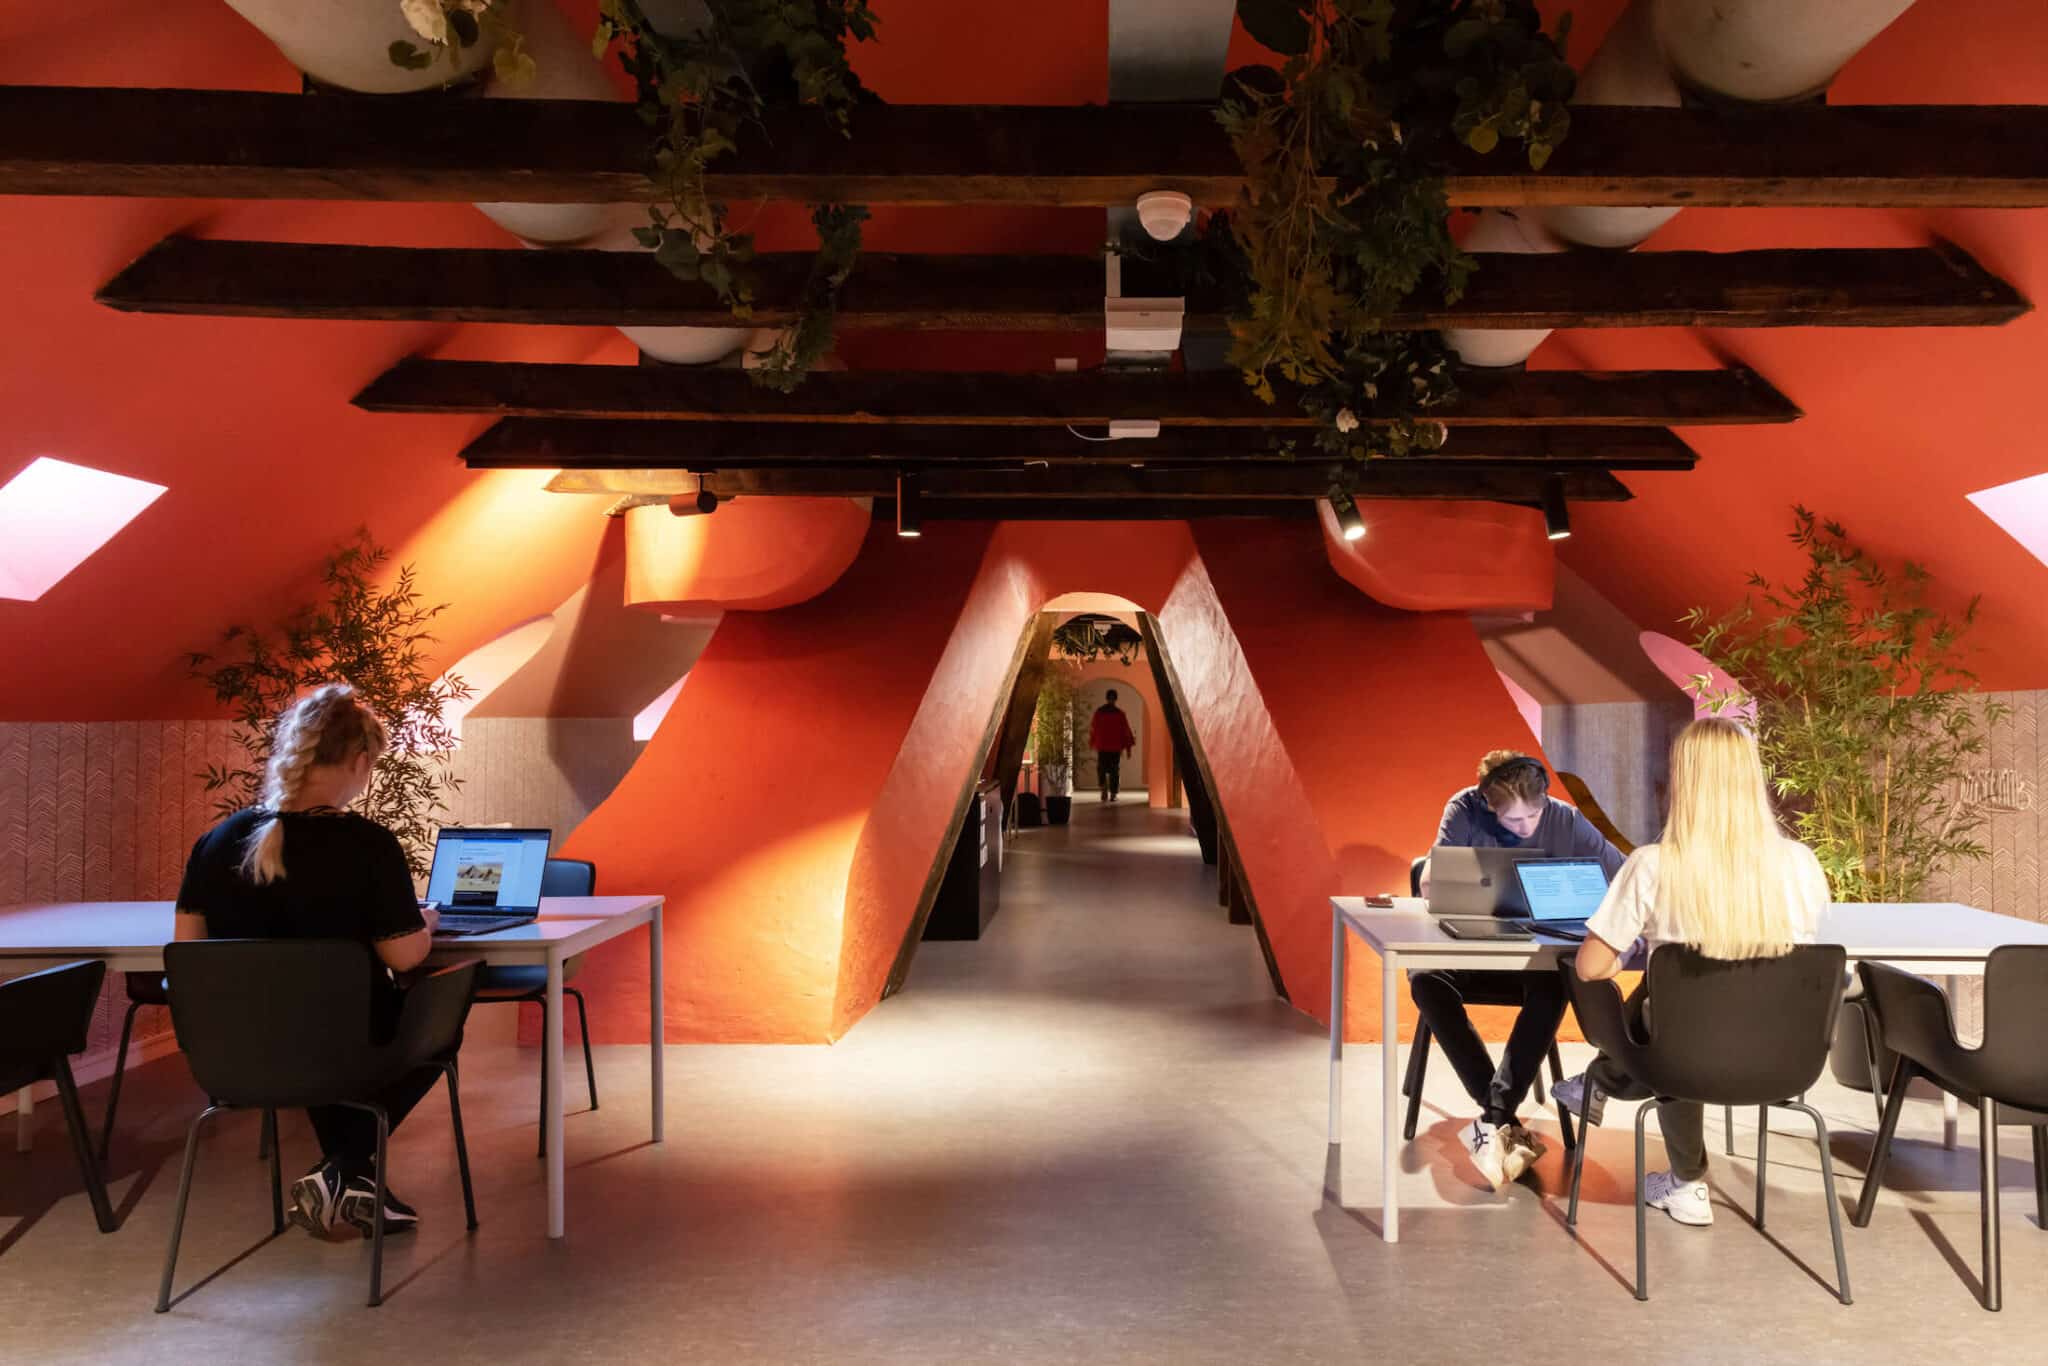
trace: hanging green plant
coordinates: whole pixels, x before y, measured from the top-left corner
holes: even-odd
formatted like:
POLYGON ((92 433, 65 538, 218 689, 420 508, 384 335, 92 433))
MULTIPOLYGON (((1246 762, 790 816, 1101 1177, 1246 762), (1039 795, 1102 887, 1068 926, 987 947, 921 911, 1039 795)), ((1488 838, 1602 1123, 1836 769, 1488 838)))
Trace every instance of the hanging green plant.
MULTIPOLYGON (((656 134, 654 157, 663 193, 635 235, 674 276, 708 285, 739 319, 751 318, 756 294, 753 234, 735 227, 727 205, 710 196, 706 173, 717 160, 735 150, 744 131, 771 109, 809 107, 823 111, 845 133, 852 107, 875 98, 862 84, 847 60, 847 43, 872 38, 877 21, 863 0, 705 0, 703 23, 668 35, 656 30, 636 0, 602 0, 593 49, 601 55, 617 38, 621 63, 637 84, 640 113, 656 134)), ((860 250, 865 206, 826 204, 812 210, 820 246, 799 304, 799 318, 749 372, 757 383, 786 392, 795 388, 832 345, 837 295, 860 250)))
POLYGON ((1072 618, 1055 628, 1051 642, 1063 657, 1078 663, 1101 658, 1113 658, 1127 667, 1135 664, 1143 639, 1137 631, 1112 617, 1089 612, 1072 618))
POLYGON ((1567 133, 1575 75, 1560 55, 1569 19, 1548 36, 1531 0, 1238 0, 1237 13, 1248 34, 1285 59, 1281 68, 1257 67, 1234 73, 1218 115, 1245 170, 1245 185, 1231 213, 1212 216, 1208 259, 1242 261, 1245 305, 1232 319, 1232 362, 1255 393, 1270 403, 1286 387, 1317 421, 1316 446, 1353 459, 1431 451, 1441 446, 1445 429, 1426 414, 1455 395, 1452 358, 1439 333, 1389 330, 1390 316, 1420 292, 1454 303, 1475 263, 1452 239, 1442 172, 1459 145, 1484 155, 1504 141, 1519 144, 1539 169, 1567 133))

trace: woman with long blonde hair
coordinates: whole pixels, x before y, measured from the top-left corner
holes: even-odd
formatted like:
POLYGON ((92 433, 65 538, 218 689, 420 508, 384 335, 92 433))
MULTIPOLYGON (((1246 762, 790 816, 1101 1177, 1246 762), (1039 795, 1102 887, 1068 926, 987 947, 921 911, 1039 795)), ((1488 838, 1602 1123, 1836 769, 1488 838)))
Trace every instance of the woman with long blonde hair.
MULTIPOLYGON (((176 903, 176 938, 340 938, 367 944, 387 970, 373 1020, 336 1022, 336 1027, 388 1033, 396 1021, 401 994, 389 975, 420 965, 430 949, 435 914, 419 906, 403 849, 393 832, 348 808, 368 790, 375 764, 389 744, 386 728, 347 684, 321 686, 297 701, 278 721, 259 806, 232 814, 197 841, 189 859, 176 903)), ((323 1237, 340 1218, 368 1235, 375 1219, 375 1121, 366 1111, 329 1105, 308 1110, 324 1159, 292 1187, 291 1220, 323 1237)), ((438 1079, 438 1069, 422 1068, 376 1100, 388 1110, 392 1129, 438 1079)), ((413 1228, 415 1212, 391 1195, 387 1182, 383 1214, 386 1233, 413 1228)))
MULTIPOLYGON (((1654 952, 1662 944, 1683 944, 1714 959, 1739 960, 1778 956, 1814 939, 1830 895, 1824 874, 1813 852, 1781 831, 1770 804, 1768 789, 1754 739, 1739 724, 1719 717, 1691 722, 1672 745, 1669 817, 1658 843, 1641 846, 1628 858, 1595 915, 1572 964, 1582 980, 1605 980, 1616 975, 1639 938, 1654 952)), ((1659 1124, 1672 1167, 1647 1177, 1648 1202, 1687 1225, 1711 1225, 1702 1105, 1673 1101, 1658 1106, 1659 1124)), ((1592 1122, 1599 1122, 1599 1096, 1648 1100, 1649 1092, 1602 1055, 1587 1072, 1556 1087, 1557 1099, 1577 1111, 1589 1076, 1597 1090, 1592 1122)), ((1643 988, 1626 1003, 1633 1024, 1654 1009, 1643 988)))

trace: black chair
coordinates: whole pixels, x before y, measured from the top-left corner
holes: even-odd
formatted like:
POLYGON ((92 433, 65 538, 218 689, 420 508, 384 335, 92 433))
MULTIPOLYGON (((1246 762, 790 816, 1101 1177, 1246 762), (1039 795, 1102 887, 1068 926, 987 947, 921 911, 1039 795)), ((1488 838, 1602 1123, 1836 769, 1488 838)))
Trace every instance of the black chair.
MULTIPOLYGON (((543 1041, 556 1025, 546 1014, 546 969, 543 965, 486 965, 479 974, 476 999, 480 1003, 539 1003, 543 1010, 543 1041)), ((594 896, 595 868, 590 861, 549 858, 544 866, 541 895, 545 897, 594 896)), ((574 999, 578 1010, 591 1111, 599 1108, 585 1000, 579 989, 564 985, 564 993, 574 999)), ((541 1113, 538 1156, 546 1156, 545 1096, 549 1050, 542 1046, 541 1113)), ((565 982, 581 967, 582 955, 574 956, 564 963, 565 982)))
POLYGON ((124 1016, 98 1151, 99 1159, 103 1164, 108 1158, 116 1111, 120 1097, 133 1025, 137 1012, 145 1006, 169 1006, 169 1000, 162 974, 155 972, 130 972, 123 975, 129 1003, 124 1016))
MULTIPOLYGON (((1883 1047, 1896 1055, 1883 1117, 1853 1223, 1865 1227, 1871 1218, 1910 1082, 1919 1077, 1979 1108, 1981 1182, 1980 1211, 1985 1309, 2001 1309, 2002 1283, 1997 1163, 1998 1107, 2038 1112, 2048 1108, 2048 971, 2048 946, 2007 946, 1993 950, 1986 962, 1984 984, 1984 1034, 1981 1046, 1967 1049, 1956 1039, 1946 993, 1934 983, 1879 963, 1859 963, 1866 997, 1877 1019, 1883 1047)), ((2048 1227, 2048 1127, 2033 1127, 2037 1212, 2048 1227)))
MULTIPOLYGON (((1404 1140, 1413 1140, 1417 1129, 1433 1035, 1426 1023, 1418 1019, 1401 1092, 1408 1100, 1403 1129, 1404 1140)), ((1504 977, 1498 990, 1490 989, 1481 978, 1466 988, 1467 999, 1471 1004, 1519 1007, 1523 1002, 1519 989, 1511 986, 1504 977)), ((1567 1108, 1560 1104, 1557 1108, 1563 1142, 1568 1152, 1576 1146, 1574 1126, 1567 1108)), ((1421 897, 1421 876, 1428 859, 1419 857, 1411 863, 1410 878, 1411 896, 1421 897)), ((1549 1061, 1555 1082, 1566 1077, 1558 1048, 1554 1039, 1549 1049, 1549 1061)), ((1540 1068, 1533 1087, 1535 1100, 1540 1106, 1547 1103, 1540 1068)))
POLYGON ((111 1233, 117 1227, 69 1064, 69 1055, 85 1051, 89 1027, 105 976, 105 962, 90 960, 44 970, 0 984, 0 1094, 9 1093, 47 1079, 55 1083, 76 1155, 100 1232, 111 1233))
MULTIPOLYGON (((1759 1108, 1759 1129, 1754 1223, 1764 1229, 1769 1109, 1782 1107, 1808 1116, 1815 1128, 1837 1270, 1840 1302, 1850 1304, 1851 1295, 1827 1129, 1820 1112, 1794 1098, 1810 1087, 1826 1065, 1842 993, 1846 951, 1836 945, 1805 945, 1778 957, 1736 961, 1714 960, 1684 946, 1666 945, 1652 954, 1646 974, 1649 1006, 1642 1039, 1631 1029, 1619 990, 1612 981, 1583 982, 1567 962, 1560 965, 1571 1004, 1590 1042, 1661 1100, 1759 1108)), ((1647 1300, 1645 1172, 1645 1124, 1653 1107, 1640 1105, 1635 1122, 1636 1299, 1647 1300)), ((1585 1152, 1583 1143, 1574 1160, 1567 1225, 1575 1229, 1585 1152)), ((1582 1099, 1581 1124, 1596 1100, 1590 1076, 1582 1099)))
MULTIPOLYGON (((232 1109, 261 1109, 268 1132, 274 1232, 284 1231, 283 1188, 275 1130, 277 1109, 336 1104, 370 1112, 377 1120, 376 1199, 381 1211, 389 1117, 371 1098, 421 1066, 437 1067, 445 1075, 469 1230, 478 1227, 460 1113, 456 1056, 478 966, 475 960, 447 966, 421 977, 407 990, 392 1040, 378 1044, 369 1038, 377 976, 385 971, 368 946, 347 940, 204 940, 173 943, 164 948, 174 1026, 194 1076, 213 1100, 190 1125, 156 1312, 167 1312, 202 1126, 213 1114, 232 1109)), ((381 1303, 383 1219, 373 1221, 370 1307, 381 1303)))

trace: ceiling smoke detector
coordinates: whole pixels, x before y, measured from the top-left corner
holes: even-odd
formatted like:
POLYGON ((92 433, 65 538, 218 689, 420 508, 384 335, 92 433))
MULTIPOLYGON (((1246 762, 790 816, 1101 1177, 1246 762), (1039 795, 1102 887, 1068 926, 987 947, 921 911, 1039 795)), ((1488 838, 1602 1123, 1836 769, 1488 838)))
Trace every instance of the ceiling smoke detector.
POLYGON ((1186 194, 1170 191, 1152 191, 1140 195, 1135 205, 1140 222, 1148 234, 1157 241, 1172 241, 1188 226, 1192 215, 1192 201, 1186 194))

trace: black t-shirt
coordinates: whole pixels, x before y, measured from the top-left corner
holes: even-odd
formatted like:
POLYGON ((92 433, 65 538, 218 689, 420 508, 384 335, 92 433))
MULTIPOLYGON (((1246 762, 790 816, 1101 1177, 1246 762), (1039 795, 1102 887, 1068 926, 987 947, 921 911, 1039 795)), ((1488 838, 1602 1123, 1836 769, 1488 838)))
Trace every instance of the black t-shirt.
POLYGON ((282 814, 284 877, 259 886, 244 875, 240 867, 252 831, 271 813, 253 807, 231 815, 198 840, 191 852, 177 898, 178 909, 205 915, 209 938, 342 938, 372 944, 425 928, 402 847, 390 830, 356 813, 326 810, 282 814))

